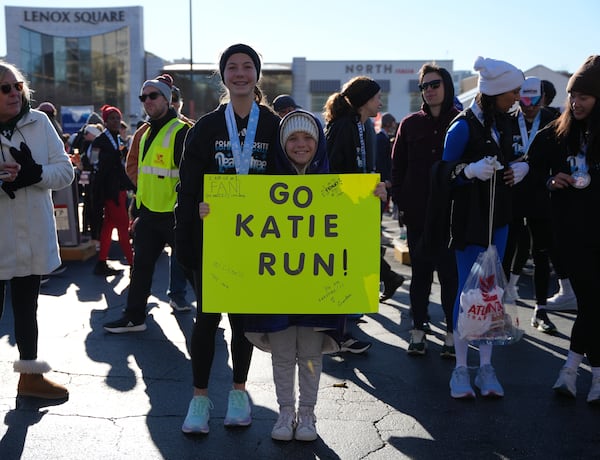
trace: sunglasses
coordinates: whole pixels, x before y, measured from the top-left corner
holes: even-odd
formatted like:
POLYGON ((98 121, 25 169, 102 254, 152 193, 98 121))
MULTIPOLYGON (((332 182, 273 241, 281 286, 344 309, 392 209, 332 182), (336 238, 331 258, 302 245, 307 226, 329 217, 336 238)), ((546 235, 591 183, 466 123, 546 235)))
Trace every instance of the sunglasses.
POLYGON ((0 89, 3 94, 9 94, 13 88, 18 92, 22 92, 24 86, 24 82, 16 82, 11 84, 9 83, 0 85, 0 89))
POLYGON ((442 80, 441 79, 437 79, 429 82, 423 83, 418 86, 421 91, 426 91, 430 86, 433 90, 439 88, 442 82, 442 80))
POLYGON ((525 107, 535 106, 539 105, 541 101, 541 96, 536 96, 534 97, 522 97, 520 98, 520 102, 521 106, 527 106, 525 107))
POLYGON ((155 100, 162 94, 158 92, 154 92, 147 94, 143 94, 139 96, 139 98, 141 102, 145 102, 147 98, 150 98, 151 100, 155 100))

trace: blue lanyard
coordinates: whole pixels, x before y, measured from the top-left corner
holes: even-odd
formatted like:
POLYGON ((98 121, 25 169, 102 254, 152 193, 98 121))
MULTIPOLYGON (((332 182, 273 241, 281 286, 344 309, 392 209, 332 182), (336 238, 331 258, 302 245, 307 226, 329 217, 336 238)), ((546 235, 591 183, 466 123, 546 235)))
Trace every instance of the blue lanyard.
POLYGON ((359 121, 357 121, 357 126, 359 134, 360 147, 362 164, 362 168, 363 172, 367 172, 366 155, 366 148, 364 138, 364 128, 363 124, 359 121))
POLYGON ((259 117, 259 109, 257 104, 253 102, 246 131, 243 148, 241 147, 232 103, 228 103, 225 112, 226 123, 228 132, 236 170, 236 174, 248 174, 250 168, 250 164, 259 117))
POLYGON ((519 112, 518 117, 518 122, 521 138, 522 139, 523 153, 526 155, 531 144, 539 128, 540 122, 540 111, 536 116, 533 123, 529 134, 528 134, 523 114, 522 112, 519 112))

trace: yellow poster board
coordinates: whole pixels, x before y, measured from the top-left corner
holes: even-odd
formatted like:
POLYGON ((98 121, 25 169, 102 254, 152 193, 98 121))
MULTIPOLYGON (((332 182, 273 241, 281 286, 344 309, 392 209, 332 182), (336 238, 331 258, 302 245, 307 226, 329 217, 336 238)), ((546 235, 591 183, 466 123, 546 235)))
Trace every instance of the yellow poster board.
POLYGON ((380 176, 376 174, 329 174, 296 176, 236 175, 205 175, 204 200, 210 207, 210 213, 204 220, 202 305, 205 312, 255 313, 365 313, 378 311, 380 247, 380 201, 373 193, 380 176))

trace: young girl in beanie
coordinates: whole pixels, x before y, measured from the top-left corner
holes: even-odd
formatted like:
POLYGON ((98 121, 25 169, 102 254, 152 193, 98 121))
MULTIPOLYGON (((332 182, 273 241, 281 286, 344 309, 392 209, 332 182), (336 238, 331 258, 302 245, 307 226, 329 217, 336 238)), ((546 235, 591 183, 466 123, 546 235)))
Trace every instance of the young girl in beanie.
POLYGON ((569 350, 566 361, 553 388, 558 393, 575 399, 577 371, 586 354, 592 370, 592 383, 586 400, 592 404, 600 404, 600 343, 596 337, 595 330, 600 320, 597 285, 600 278, 600 244, 598 237, 600 230, 600 135, 600 55, 593 55, 573 74, 567 85, 569 95, 565 109, 558 119, 543 130, 537 135, 530 149, 530 160, 533 176, 540 186, 544 186, 550 191, 557 245, 561 250, 577 301, 578 311, 571 333, 569 350))
MULTIPOLYGON (((314 412, 322 366, 322 353, 339 351, 336 341, 324 331, 338 329, 341 325, 341 317, 337 315, 248 315, 245 322, 246 335, 255 346, 272 354, 273 375, 279 409, 279 416, 271 435, 273 439, 283 441, 297 440, 310 441, 317 439, 316 420, 314 412), (298 369, 299 398, 298 414, 296 414, 295 379, 296 368, 298 369)), ((329 167, 323 131, 319 120, 310 113, 300 110, 296 110, 286 115, 282 120, 279 127, 279 146, 276 160, 277 172, 281 174, 313 174, 328 173, 329 167)))
MULTIPOLYGON (((208 384, 215 351, 216 332, 221 318, 220 313, 204 313, 202 306, 202 232, 203 224, 198 209, 208 209, 208 204, 203 202, 204 174, 266 174, 274 170, 274 159, 279 119, 263 102, 263 95, 257 84, 260 77, 261 61, 255 50, 243 43, 229 46, 222 54, 218 65, 226 92, 223 102, 217 109, 200 118, 188 134, 179 172, 180 184, 176 209, 176 257, 183 266, 195 271, 197 301, 197 315, 191 341, 191 352, 194 390, 187 415, 182 426, 182 431, 186 433, 209 433, 209 410, 213 405, 208 396, 208 384)), ((232 334, 231 353, 233 364, 233 388, 229 393, 227 412, 223 423, 227 426, 248 426, 251 422, 250 402, 246 390, 246 382, 252 354, 252 346, 244 336, 242 315, 228 314, 232 334)))
MULTIPOLYGON (((528 166, 524 162, 509 164, 512 153, 512 138, 511 123, 507 113, 520 98, 520 88, 524 80, 523 72, 507 62, 479 57, 475 62, 474 68, 479 74, 479 92, 471 106, 462 112, 448 130, 442 160, 449 165, 447 179, 452 189, 450 235, 451 247, 455 252, 458 274, 458 287, 454 310, 454 326, 456 330, 460 301, 460 295, 468 275, 479 254, 487 249, 489 242, 490 181, 495 176, 492 240, 501 259, 505 249, 511 215, 510 201, 511 195, 510 187, 521 181, 528 171, 528 166)), ((456 398, 475 398, 475 393, 471 385, 467 363, 468 341, 455 333, 456 366, 450 381, 451 397, 456 398)), ((504 393, 491 364, 492 344, 480 344, 479 349, 480 365, 474 382, 484 397, 502 397, 504 393)))

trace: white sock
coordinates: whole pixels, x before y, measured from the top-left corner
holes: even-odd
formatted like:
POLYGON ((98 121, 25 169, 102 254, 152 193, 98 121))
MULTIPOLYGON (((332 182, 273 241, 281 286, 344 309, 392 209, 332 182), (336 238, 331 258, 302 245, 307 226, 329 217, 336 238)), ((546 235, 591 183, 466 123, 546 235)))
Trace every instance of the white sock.
POLYGON ((592 373, 592 378, 599 378, 600 376, 600 367, 591 367, 592 373))
POLYGON ((491 365, 491 359, 493 346, 490 344, 483 344, 479 346, 480 365, 481 367, 485 365, 491 365))
POLYGON ((564 367, 566 367, 572 369, 577 370, 582 361, 584 356, 575 352, 570 350, 568 353, 567 359, 564 365, 564 367))
POLYGON ((540 305, 536 304, 534 308, 534 315, 540 310, 544 310, 546 309, 546 305, 540 305))
POLYGON ((520 277, 521 276, 513 273, 510 273, 510 277, 509 281, 508 286, 512 286, 516 287, 517 284, 520 277))
POLYGON ((457 335, 454 336, 454 342, 456 358, 456 368, 461 367, 467 367, 467 361, 468 347, 469 345, 467 341, 461 338, 457 335))

